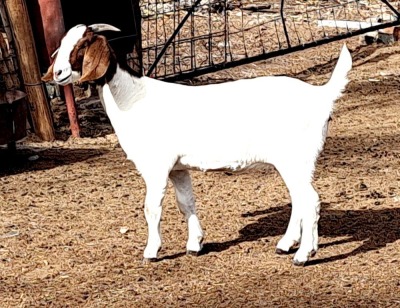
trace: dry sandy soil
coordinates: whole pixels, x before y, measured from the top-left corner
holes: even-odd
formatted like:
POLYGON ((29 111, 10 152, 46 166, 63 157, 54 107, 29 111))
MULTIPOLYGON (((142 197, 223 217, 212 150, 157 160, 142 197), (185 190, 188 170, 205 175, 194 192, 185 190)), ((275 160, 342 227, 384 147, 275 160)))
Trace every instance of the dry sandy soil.
MULTIPOLYGON (((170 186, 164 202, 162 226, 164 243, 158 263, 142 263, 142 256, 147 231, 143 212, 144 184, 131 163, 127 161, 97 100, 93 98, 82 102, 79 107, 84 138, 79 140, 65 139, 67 118, 63 109, 58 106, 55 116, 60 141, 49 143, 36 142, 32 137, 19 144, 18 157, 12 160, 1 150, 0 175, 0 306, 5 307, 70 307, 163 307, 167 306, 238 307, 284 306, 353 307, 400 307, 400 53, 400 45, 384 45, 358 46, 358 40, 348 40, 354 60, 354 67, 349 76, 350 81, 344 96, 337 102, 325 147, 318 161, 314 184, 321 196, 320 251, 305 267, 292 266, 291 256, 275 255, 275 245, 285 231, 290 215, 290 201, 286 188, 279 175, 272 167, 239 175, 193 172, 193 181, 199 215, 206 234, 203 254, 197 257, 185 255, 186 225, 175 204, 174 193, 170 186)), ((326 82, 335 62, 342 42, 338 42, 302 52, 198 78, 195 82, 209 82, 273 74, 291 75, 316 84, 326 82)))

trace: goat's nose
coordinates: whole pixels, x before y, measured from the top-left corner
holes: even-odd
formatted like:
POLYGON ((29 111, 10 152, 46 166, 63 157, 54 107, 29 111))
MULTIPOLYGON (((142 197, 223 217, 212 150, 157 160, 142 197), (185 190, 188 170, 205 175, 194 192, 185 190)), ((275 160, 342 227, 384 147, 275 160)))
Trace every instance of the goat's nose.
POLYGON ((62 70, 59 70, 55 72, 55 76, 58 77, 62 74, 62 70))

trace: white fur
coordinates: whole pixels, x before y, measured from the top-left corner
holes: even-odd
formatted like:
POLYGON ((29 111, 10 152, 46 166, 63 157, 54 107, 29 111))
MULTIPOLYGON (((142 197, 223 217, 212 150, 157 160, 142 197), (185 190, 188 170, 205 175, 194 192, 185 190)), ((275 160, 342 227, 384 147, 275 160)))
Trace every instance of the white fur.
POLYGON ((54 63, 54 78, 57 83, 61 85, 65 85, 71 82, 72 78, 78 79, 79 77, 77 74, 71 71, 71 68, 69 63, 70 55, 75 45, 85 32, 87 27, 84 25, 78 25, 69 30, 68 34, 62 40, 61 46, 57 51, 57 56, 54 63))
MULTIPOLYGON (((160 223, 162 202, 169 177, 174 184, 179 208, 187 220, 189 229, 187 251, 200 251, 203 234, 196 212, 194 198, 188 169, 204 170, 225 170, 238 171, 250 168, 256 168, 265 163, 273 164, 280 173, 289 190, 293 208, 287 231, 276 247, 281 251, 288 251, 296 242, 301 244, 294 257, 295 264, 303 264, 318 248, 318 238, 319 198, 311 183, 317 157, 324 144, 327 124, 335 100, 340 96, 347 83, 346 76, 351 67, 351 56, 344 45, 339 61, 330 81, 322 86, 314 86, 293 78, 283 77, 267 77, 196 87, 168 83, 146 77, 138 78, 118 67, 113 79, 99 88, 100 97, 124 151, 140 172, 146 184, 145 214, 148 225, 148 241, 143 256, 148 259, 156 258, 161 245, 160 223)), ((63 39, 58 58, 72 50, 71 42, 79 40, 79 30, 63 39)), ((65 58, 56 63, 54 70, 66 68, 57 65, 65 62, 65 58)))

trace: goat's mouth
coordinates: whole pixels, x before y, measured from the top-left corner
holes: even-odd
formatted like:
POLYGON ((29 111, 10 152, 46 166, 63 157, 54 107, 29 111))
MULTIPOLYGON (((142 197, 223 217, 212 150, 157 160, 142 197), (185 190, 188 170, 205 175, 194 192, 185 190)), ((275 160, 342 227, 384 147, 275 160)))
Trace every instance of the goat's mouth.
POLYGON ((69 74, 69 75, 60 80, 56 80, 56 83, 63 86, 67 85, 70 81, 70 79, 72 75, 73 74, 69 74))

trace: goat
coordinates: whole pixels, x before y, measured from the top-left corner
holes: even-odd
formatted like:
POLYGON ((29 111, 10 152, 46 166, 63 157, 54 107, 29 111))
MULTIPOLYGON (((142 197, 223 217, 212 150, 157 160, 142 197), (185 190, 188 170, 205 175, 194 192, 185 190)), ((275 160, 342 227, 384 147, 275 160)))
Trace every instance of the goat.
POLYGON ((162 203, 169 178, 174 185, 178 207, 186 219, 188 226, 187 252, 197 254, 202 250, 203 231, 196 213, 195 202, 189 170, 215 171, 223 170, 232 172, 260 167, 265 164, 272 164, 277 169, 288 188, 292 203, 292 213, 286 232, 277 244, 276 253, 287 253, 296 243, 300 244, 292 262, 296 265, 304 265, 318 250, 319 196, 312 184, 316 160, 323 147, 327 131, 327 127, 334 103, 342 94, 348 82, 347 75, 352 66, 351 56, 345 44, 329 82, 319 87, 296 79, 283 76, 272 76, 201 86, 189 86, 164 82, 134 73, 124 64, 118 62, 105 37, 97 33, 106 30, 119 31, 115 27, 105 24, 96 24, 90 26, 78 25, 69 30, 63 38, 55 59, 42 80, 47 82, 53 80, 60 85, 66 85, 70 83, 92 81, 97 84, 99 96, 128 160, 132 161, 143 178, 146 186, 144 213, 148 227, 148 238, 144 253, 144 260, 156 260, 161 244, 160 222, 162 210, 162 203))

